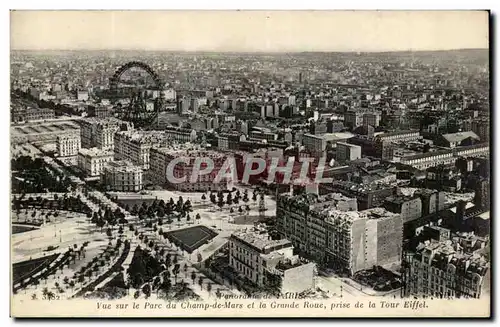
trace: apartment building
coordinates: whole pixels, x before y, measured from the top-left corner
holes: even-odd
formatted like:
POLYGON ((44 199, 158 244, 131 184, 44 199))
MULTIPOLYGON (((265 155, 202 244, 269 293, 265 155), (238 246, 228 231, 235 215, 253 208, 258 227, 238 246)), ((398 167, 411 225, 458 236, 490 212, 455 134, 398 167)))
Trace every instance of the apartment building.
POLYGON ((102 173, 106 164, 111 161, 113 161, 113 154, 112 152, 95 148, 88 149, 82 148, 78 154, 78 167, 89 177, 93 177, 100 176, 102 173))
POLYGON ((374 265, 391 266, 400 264, 403 232, 402 220, 400 216, 381 208, 376 208, 357 212, 356 200, 336 195, 336 201, 323 201, 319 199, 314 202, 304 197, 293 197, 286 195, 282 195, 278 198, 276 227, 278 231, 284 238, 289 239, 299 251, 319 264, 333 268, 352 274, 360 270, 370 268, 374 265), (339 206, 337 201, 345 204, 339 206))
POLYGON ((97 148, 105 150, 113 150, 114 144, 114 134, 120 130, 119 122, 114 120, 102 120, 97 122, 95 129, 95 144, 97 148))
POLYGON ((125 160, 130 161, 134 164, 140 166, 145 170, 150 169, 150 152, 152 148, 164 146, 167 141, 165 137, 165 133, 157 131, 120 131, 115 134, 114 139, 114 155, 116 160, 125 160))
POLYGON ((171 127, 166 127, 165 132, 165 139, 169 141, 173 141, 181 143, 193 142, 197 139, 197 134, 196 130, 188 128, 175 127, 169 126, 171 127))
POLYGON ((343 142, 338 142, 336 148, 336 160, 340 162, 343 162, 356 160, 361 158, 361 147, 357 145, 347 143, 343 142))
MULTIPOLYGON (((236 181, 229 178, 225 178, 215 184, 216 177, 227 158, 225 154, 213 151, 203 151, 195 150, 177 149, 170 147, 158 147, 151 149, 150 156, 150 167, 149 176, 151 180, 160 185, 166 184, 170 187, 182 191, 222 191, 231 189, 236 181), (214 166, 213 170, 208 174, 201 175, 192 183, 190 181, 196 158, 208 158, 212 159, 214 166), (180 157, 185 158, 187 162, 179 162, 173 167, 171 172, 166 171, 171 161, 180 157), (181 183, 173 183, 167 176, 170 172, 175 179, 186 178, 186 181, 181 183)), ((237 172, 237 167, 233 167, 234 171, 237 172)))
POLYGON ((102 182, 105 186, 107 190, 124 192, 131 191, 136 192, 143 189, 143 168, 135 165, 128 161, 113 161, 107 163, 104 167, 102 177, 102 182))
POLYGON ((363 185, 358 183, 347 181, 335 180, 331 185, 322 187, 324 193, 335 192, 340 193, 348 197, 352 197, 357 199, 359 210, 364 210, 376 207, 382 206, 386 198, 394 194, 394 187, 380 183, 374 183, 367 185, 363 185))
POLYGON ((283 294, 288 292, 299 293, 314 288, 315 264, 307 261, 293 254, 293 247, 290 241, 285 239, 279 240, 272 240, 268 235, 256 228, 248 232, 239 232, 232 234, 229 240, 229 264, 237 273, 259 287, 266 288, 266 291, 279 284, 278 291, 283 294))
POLYGON ((484 256, 477 253, 468 253, 460 249, 457 242, 451 240, 441 241, 431 240, 421 244, 416 253, 406 256, 408 263, 408 273, 405 277, 406 281, 405 291, 408 296, 427 296, 437 298, 480 298, 483 293, 483 289, 489 282, 490 274, 489 263, 484 256))
POLYGON ((81 146, 81 142, 80 135, 75 133, 71 134, 59 135, 56 140, 56 152, 59 157, 66 157, 77 156, 81 146))
POLYGON ((417 196, 411 196, 395 195, 386 198, 384 202, 384 208, 391 212, 400 214, 404 224, 405 223, 422 217, 422 199, 417 196))

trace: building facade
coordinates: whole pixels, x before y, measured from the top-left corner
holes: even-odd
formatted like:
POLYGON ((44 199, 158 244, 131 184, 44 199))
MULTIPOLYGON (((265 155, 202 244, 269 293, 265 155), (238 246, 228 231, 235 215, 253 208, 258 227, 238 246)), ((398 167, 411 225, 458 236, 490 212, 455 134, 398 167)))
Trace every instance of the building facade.
POLYGON ((483 286, 487 278, 489 278, 489 265, 485 258, 476 254, 465 253, 459 250, 449 241, 440 242, 438 241, 431 241, 425 243, 415 254, 408 256, 408 274, 406 277, 406 285, 405 290, 407 296, 427 296, 437 298, 480 298, 483 292, 483 286))
POLYGON ((260 233, 257 229, 249 232, 241 232, 232 234, 229 241, 229 265, 241 276, 250 281, 254 284, 267 290, 274 287, 281 294, 290 292, 297 293, 309 290, 314 288, 315 264, 307 261, 293 254, 293 247, 290 241, 286 240, 273 240, 267 235, 260 233))
POLYGON ((95 148, 88 149, 82 148, 78 154, 78 167, 89 177, 95 177, 99 176, 103 173, 105 165, 109 162, 113 161, 113 153, 108 151, 102 150, 95 148))
POLYGON ((57 137, 56 144, 56 149, 58 157, 64 157, 77 156, 81 147, 80 135, 76 134, 67 134, 65 135, 61 135, 57 137))
POLYGON ((336 143, 336 160, 340 162, 351 161, 356 160, 361 158, 361 147, 356 145, 343 142, 340 142, 336 143))
POLYGON ((104 167, 102 177, 102 181, 107 190, 126 192, 136 192, 143 189, 143 171, 142 167, 137 166, 127 161, 113 161, 107 163, 104 167))

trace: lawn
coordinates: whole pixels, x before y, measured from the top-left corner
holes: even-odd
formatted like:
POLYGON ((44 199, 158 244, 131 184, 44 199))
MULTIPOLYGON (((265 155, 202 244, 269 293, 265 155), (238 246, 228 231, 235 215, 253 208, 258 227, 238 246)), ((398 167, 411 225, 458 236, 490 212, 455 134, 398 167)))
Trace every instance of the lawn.
POLYGON ((32 276, 46 267, 60 255, 58 254, 54 254, 45 257, 29 260, 13 264, 12 272, 13 280, 14 285, 21 281, 32 276))
POLYGON ((14 225, 12 225, 12 234, 16 234, 25 232, 30 231, 38 229, 32 226, 14 225))
POLYGON ((176 244, 189 253, 191 253, 198 248, 207 243, 218 234, 205 226, 195 226, 184 229, 173 231, 167 233, 169 240, 175 244, 176 244))

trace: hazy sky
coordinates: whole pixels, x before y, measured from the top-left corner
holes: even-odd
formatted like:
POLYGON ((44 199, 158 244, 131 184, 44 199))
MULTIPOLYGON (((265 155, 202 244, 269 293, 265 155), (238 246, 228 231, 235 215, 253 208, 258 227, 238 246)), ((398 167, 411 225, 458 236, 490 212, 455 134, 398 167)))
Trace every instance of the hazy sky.
POLYGON ((209 51, 379 51, 404 50, 432 50, 470 48, 488 48, 488 13, 484 11, 356 11, 167 11, 13 11, 11 15, 11 49, 123 49, 209 51))

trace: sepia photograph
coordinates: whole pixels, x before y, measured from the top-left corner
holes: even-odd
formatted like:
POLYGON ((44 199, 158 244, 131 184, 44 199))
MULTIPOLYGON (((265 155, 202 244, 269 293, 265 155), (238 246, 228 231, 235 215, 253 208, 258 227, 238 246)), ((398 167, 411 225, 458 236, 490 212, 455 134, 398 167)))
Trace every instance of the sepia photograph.
POLYGON ((490 219, 491 185, 490 12, 485 10, 401 11, 324 10, 304 11, 224 10, 10 10, 10 316, 18 318, 41 317, 219 317, 319 317, 326 318, 395 317, 487 318, 491 316, 491 244, 490 219))

